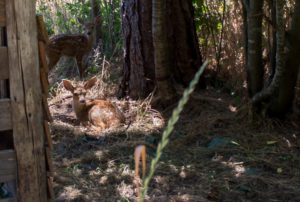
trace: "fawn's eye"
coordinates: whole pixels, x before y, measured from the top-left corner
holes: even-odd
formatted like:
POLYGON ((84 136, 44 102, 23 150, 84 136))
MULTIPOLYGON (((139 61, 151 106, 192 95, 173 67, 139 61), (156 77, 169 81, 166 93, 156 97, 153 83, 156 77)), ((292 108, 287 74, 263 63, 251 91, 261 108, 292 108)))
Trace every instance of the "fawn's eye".
POLYGON ((74 96, 78 96, 78 93, 74 93, 74 96))

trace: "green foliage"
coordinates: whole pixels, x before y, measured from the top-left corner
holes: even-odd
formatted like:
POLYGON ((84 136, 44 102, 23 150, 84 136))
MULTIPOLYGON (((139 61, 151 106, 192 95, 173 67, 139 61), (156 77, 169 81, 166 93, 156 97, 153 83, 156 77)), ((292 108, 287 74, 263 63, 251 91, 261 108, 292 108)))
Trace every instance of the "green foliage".
POLYGON ((218 6, 216 7, 218 8, 212 7, 216 9, 211 9, 211 1, 195 0, 193 0, 194 12, 196 28, 197 32, 201 31, 205 31, 207 35, 208 34, 212 34, 212 32, 218 33, 221 31, 222 27, 222 19, 223 5, 221 1, 217 2, 213 1, 214 6, 218 6), (215 11, 217 8, 218 12, 215 11))
POLYGON ((121 28, 120 7, 120 0, 115 0, 109 2, 105 1, 101 1, 100 6, 102 18, 102 27, 103 31, 102 35, 103 39, 103 43, 104 49, 111 53, 111 55, 116 47, 120 51, 122 46, 122 42, 120 39, 122 38, 121 33, 121 28))
MULTIPOLYGON (((37 13, 43 15, 46 26, 47 31, 49 36, 54 34, 67 33, 82 33, 81 25, 76 19, 79 18, 87 21, 92 19, 92 8, 91 1, 77 0, 55 1, 56 2, 39 0, 37 1, 36 10, 37 13)), ((103 48, 106 54, 111 55, 115 52, 120 51, 122 46, 121 35, 120 3, 120 0, 116 0, 112 1, 98 1, 99 6, 102 19, 102 39, 103 48)))

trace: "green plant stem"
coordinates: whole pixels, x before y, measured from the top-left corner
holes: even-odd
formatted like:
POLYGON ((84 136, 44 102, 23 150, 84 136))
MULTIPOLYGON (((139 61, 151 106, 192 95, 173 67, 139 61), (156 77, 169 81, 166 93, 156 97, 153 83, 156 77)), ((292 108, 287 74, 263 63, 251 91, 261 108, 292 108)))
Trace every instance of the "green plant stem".
POLYGON ((189 87, 185 90, 183 95, 179 102, 177 107, 173 110, 172 117, 169 119, 167 127, 164 131, 162 137, 162 139, 157 148, 156 155, 154 159, 152 159, 151 165, 150 169, 149 174, 145 180, 143 186, 144 188, 140 201, 143 202, 145 197, 147 193, 148 186, 151 179, 157 166, 159 160, 162 154, 162 150, 165 148, 169 141, 168 138, 172 131, 175 125, 179 118, 179 116, 184 106, 187 102, 191 93, 194 91, 195 87, 198 82, 200 77, 204 70, 207 63, 207 61, 204 62, 204 63, 195 75, 193 80, 190 82, 189 87))

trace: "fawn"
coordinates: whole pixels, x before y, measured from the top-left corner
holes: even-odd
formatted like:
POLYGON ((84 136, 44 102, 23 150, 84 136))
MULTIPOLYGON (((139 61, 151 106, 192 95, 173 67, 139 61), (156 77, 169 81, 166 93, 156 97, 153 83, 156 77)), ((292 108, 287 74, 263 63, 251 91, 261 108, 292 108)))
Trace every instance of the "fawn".
POLYGON ((84 23, 81 19, 77 19, 79 23, 83 25, 85 32, 84 34, 62 34, 51 36, 48 43, 46 46, 45 50, 47 57, 47 61, 49 69, 50 70, 55 66, 62 56, 75 57, 80 78, 84 76, 85 67, 83 67, 83 62, 84 58, 88 55, 91 50, 93 45, 94 35, 94 29, 95 25, 101 21, 101 17, 99 16, 94 19, 93 22, 84 23))
POLYGON ((63 84, 65 88, 73 94, 73 109, 75 112, 77 118, 81 123, 86 124, 90 123, 98 129, 104 129, 112 127, 120 126, 121 124, 125 122, 125 118, 123 114, 112 102, 103 100, 87 100, 85 97, 88 90, 94 85, 96 81, 96 77, 91 78, 91 79, 84 83, 84 86, 78 86, 74 87, 69 81, 63 79, 63 84))

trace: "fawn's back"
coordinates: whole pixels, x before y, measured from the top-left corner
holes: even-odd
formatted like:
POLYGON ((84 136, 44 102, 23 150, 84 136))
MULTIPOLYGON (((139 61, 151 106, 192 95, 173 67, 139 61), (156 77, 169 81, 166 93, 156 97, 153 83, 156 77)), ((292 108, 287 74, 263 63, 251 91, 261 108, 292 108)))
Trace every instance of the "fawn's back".
POLYGON ((83 62, 84 57, 88 55, 91 50, 93 46, 94 36, 94 29, 95 25, 99 23, 101 19, 98 17, 93 21, 95 22, 90 22, 86 23, 79 19, 78 20, 82 25, 84 29, 84 34, 60 34, 50 37, 49 41, 45 49, 47 57, 47 62, 50 71, 57 63, 61 57, 66 56, 71 57, 75 57, 80 77, 84 77, 83 76, 85 69, 83 62))
POLYGON ((102 129, 120 126, 121 124, 125 122, 125 118, 123 114, 116 105, 109 101, 103 100, 88 100, 85 98, 87 91, 97 82, 95 77, 85 83, 83 87, 79 86, 75 87, 67 80, 63 80, 64 87, 68 90, 72 92, 73 96, 73 108, 77 118, 80 122, 84 123, 88 122, 100 129, 102 129))
POLYGON ((80 34, 61 34, 59 35, 55 35, 49 38, 49 43, 47 46, 47 56, 51 58, 54 57, 60 57, 65 56, 74 57, 79 56, 83 54, 83 55, 91 50, 92 46, 92 43, 90 43, 88 38, 84 35, 80 34))

